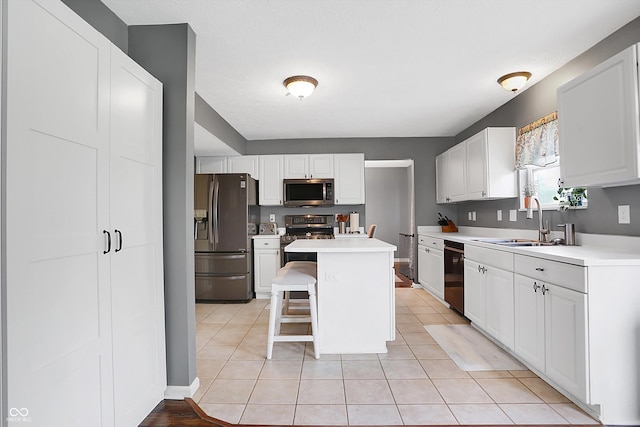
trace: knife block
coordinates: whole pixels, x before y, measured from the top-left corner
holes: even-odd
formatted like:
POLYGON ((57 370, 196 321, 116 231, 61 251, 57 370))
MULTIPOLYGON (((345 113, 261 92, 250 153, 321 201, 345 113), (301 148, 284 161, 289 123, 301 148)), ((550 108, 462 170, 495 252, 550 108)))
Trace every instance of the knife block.
POLYGON ((456 226, 453 222, 454 221, 449 220, 447 225, 445 225, 441 226, 442 232, 458 232, 458 228, 456 226))

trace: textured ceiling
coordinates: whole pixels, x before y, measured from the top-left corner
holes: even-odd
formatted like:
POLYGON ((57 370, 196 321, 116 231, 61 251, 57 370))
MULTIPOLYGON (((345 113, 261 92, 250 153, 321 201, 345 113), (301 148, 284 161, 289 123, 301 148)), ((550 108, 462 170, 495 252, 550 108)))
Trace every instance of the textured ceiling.
POLYGON ((533 73, 529 87, 639 15, 640 1, 636 0, 101 0, 128 25, 188 22, 196 34, 196 92, 248 140, 301 138, 453 136, 511 99, 513 95, 501 89, 495 79, 512 71, 527 70, 533 73), (313 96, 302 101, 287 95, 282 82, 287 76, 305 73, 318 79, 319 85, 313 96))

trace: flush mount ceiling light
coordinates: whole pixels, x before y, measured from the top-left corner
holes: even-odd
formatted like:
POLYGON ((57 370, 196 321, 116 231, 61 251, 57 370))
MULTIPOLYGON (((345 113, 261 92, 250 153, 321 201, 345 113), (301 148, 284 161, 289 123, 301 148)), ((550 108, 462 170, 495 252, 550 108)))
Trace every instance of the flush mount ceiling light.
POLYGON ((314 78, 309 76, 300 75, 289 77, 284 80, 283 84, 288 90, 290 94, 301 99, 302 99, 311 95, 318 84, 318 81, 314 78))
POLYGON ((507 74, 499 78, 497 81, 504 89, 508 91, 515 92, 522 88, 526 84, 527 80, 531 77, 532 73, 525 71, 516 72, 507 74))

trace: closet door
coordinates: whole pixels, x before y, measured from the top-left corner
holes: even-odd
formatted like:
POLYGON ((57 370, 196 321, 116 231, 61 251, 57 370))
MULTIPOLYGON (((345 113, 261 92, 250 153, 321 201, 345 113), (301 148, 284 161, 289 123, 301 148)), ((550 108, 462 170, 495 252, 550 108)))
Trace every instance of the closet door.
POLYGON ((114 248, 111 258, 112 317, 115 420, 115 426, 137 426, 165 395, 166 383, 164 317, 164 296, 162 260, 162 124, 162 84, 118 49, 112 46, 111 69, 111 104, 110 127, 111 131, 110 194, 111 227, 114 234, 114 248))
POLYGON ((8 0, 7 4, 6 143, 6 295, 7 409, 17 408, 30 419, 29 426, 62 426, 113 425, 110 318, 109 259, 105 230, 109 231, 108 182, 109 42, 60 2, 41 0, 8 0))

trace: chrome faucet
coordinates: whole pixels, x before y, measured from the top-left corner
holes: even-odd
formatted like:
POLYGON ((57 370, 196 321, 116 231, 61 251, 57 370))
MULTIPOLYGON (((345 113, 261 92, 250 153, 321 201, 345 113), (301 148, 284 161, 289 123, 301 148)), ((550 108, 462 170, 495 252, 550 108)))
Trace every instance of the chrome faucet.
MULTIPOLYGON (((547 242, 547 237, 550 233, 550 230, 548 228, 548 219, 546 228, 543 227, 543 218, 541 205, 539 200, 537 197, 533 197, 532 200, 536 202, 539 222, 538 235, 538 241, 543 242, 547 242)), ((533 208, 531 203, 527 210, 526 219, 533 219, 533 208)))

